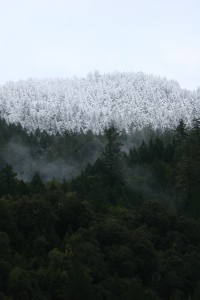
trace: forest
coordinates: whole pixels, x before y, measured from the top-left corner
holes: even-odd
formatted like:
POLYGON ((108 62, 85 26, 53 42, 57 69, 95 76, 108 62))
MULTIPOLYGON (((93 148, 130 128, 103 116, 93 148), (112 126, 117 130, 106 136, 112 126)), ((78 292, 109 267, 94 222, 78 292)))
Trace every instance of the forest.
POLYGON ((92 299, 103 300, 200 300, 200 294, 200 119, 194 119, 191 126, 187 127, 184 121, 180 120, 176 128, 162 131, 148 127, 128 133, 119 130, 113 123, 100 134, 67 131, 52 135, 38 129, 32 133, 28 133, 21 125, 7 124, 4 119, 0 119, 0 300, 88 300, 92 299))

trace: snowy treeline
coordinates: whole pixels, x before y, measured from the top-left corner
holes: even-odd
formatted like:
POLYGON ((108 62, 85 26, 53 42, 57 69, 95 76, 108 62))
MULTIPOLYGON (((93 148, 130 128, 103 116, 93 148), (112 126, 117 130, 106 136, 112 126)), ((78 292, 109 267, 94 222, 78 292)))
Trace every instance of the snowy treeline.
POLYGON ((33 80, 31 79, 25 81, 13 82, 0 86, 0 114, 9 122, 20 123, 29 131, 33 131, 38 127, 43 130, 53 133, 57 131, 61 132, 66 129, 71 130, 84 131, 91 130, 94 132, 99 132, 112 120, 122 129, 128 130, 135 127, 139 128, 150 124, 155 128, 172 127, 177 124, 179 119, 183 118, 188 125, 194 117, 200 116, 200 90, 194 91, 182 90, 177 82, 150 75, 146 75, 142 73, 116 73, 100 75, 97 71, 89 74, 86 78, 33 80))

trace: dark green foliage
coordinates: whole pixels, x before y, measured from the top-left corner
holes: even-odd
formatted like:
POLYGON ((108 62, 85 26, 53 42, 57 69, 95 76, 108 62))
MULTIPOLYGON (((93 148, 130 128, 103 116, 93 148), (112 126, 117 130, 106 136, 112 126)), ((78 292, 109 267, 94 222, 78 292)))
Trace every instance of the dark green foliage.
POLYGON ((4 121, 0 120, 0 240, 0 299, 33 300, 95 299, 100 300, 135 300, 176 300, 197 300, 200 296, 200 135, 200 121, 195 119, 191 128, 187 128, 182 120, 175 131, 157 132, 150 131, 151 135, 147 139, 144 131, 136 144, 133 136, 118 132, 114 125, 105 130, 105 136, 93 135, 90 131, 86 134, 66 132, 62 135, 51 136, 39 130, 29 135, 18 125, 7 125, 4 121), (41 163, 41 169, 27 177, 25 172, 23 179, 17 177, 9 159, 5 159, 5 150, 11 141, 30 148, 28 161, 33 160, 41 163), (64 162, 69 159, 86 166, 79 175, 69 180, 43 176, 44 163, 64 162))
POLYGON ((11 195, 15 193, 16 193, 17 184, 17 180, 16 179, 17 173, 13 172, 13 167, 7 164, 6 165, 1 171, 0 176, 0 195, 11 195))
POLYGON ((30 183, 31 188, 31 192, 34 193, 42 194, 44 191, 44 185, 40 176, 38 173, 35 173, 30 183))

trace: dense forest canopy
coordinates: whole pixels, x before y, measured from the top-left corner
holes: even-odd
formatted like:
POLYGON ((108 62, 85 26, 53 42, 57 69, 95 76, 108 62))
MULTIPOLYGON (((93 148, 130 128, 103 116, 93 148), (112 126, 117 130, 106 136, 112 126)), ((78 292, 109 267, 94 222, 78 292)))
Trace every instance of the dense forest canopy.
POLYGON ((187 127, 182 119, 175 130, 158 131, 148 127, 128 134, 124 131, 119 131, 114 124, 104 129, 104 133, 100 134, 66 131, 62 134, 49 135, 46 131, 37 130, 29 135, 20 125, 8 124, 1 118, 0 123, 0 299, 11 300, 41 299, 58 300, 67 299, 71 300, 88 299, 110 300, 123 299, 154 300, 158 299, 171 300, 198 300, 200 296, 200 163, 200 119, 194 119, 191 127, 187 127))
POLYGON ((86 78, 56 79, 36 80, 32 79, 15 82, 9 82, 4 85, 0 86, 0 113, 8 122, 21 123, 29 132, 34 131, 38 128, 45 130, 49 133, 63 132, 64 130, 82 131, 86 133, 89 129, 94 133, 103 132, 104 127, 108 125, 111 119, 114 120, 120 130, 124 129, 127 133, 132 128, 140 129, 147 125, 151 124, 153 128, 171 128, 177 125, 180 118, 184 119, 187 125, 191 125, 192 119, 199 116, 200 110, 200 89, 193 91, 182 89, 177 82, 172 80, 142 73, 120 72, 101 74, 95 72, 88 74, 86 78))

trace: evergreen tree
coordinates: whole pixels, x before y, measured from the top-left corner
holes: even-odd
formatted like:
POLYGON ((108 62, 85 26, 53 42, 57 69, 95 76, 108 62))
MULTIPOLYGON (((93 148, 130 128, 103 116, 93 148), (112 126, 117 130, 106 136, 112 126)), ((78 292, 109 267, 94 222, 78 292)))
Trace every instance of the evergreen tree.
POLYGON ((44 191, 44 185, 40 176, 38 172, 36 172, 33 177, 30 184, 31 184, 31 189, 32 193, 36 194, 37 193, 43 193, 44 191))
POLYGON ((189 208, 191 203, 192 203, 192 179, 193 181, 192 173, 192 169, 191 146, 189 138, 188 131, 186 128, 186 124, 181 119, 176 129, 176 190, 180 193, 183 200, 186 208, 189 208))
POLYGON ((121 168, 120 163, 122 159, 122 155, 121 148, 122 144, 118 141, 119 137, 119 133, 117 129, 114 125, 109 126, 111 127, 105 129, 104 132, 107 139, 107 143, 103 151, 102 156, 103 163, 107 177, 108 180, 111 187, 115 185, 121 180, 120 171, 121 168))
POLYGON ((16 192, 17 184, 17 179, 16 177, 17 175, 18 174, 13 171, 13 167, 11 165, 7 164, 6 165, 2 170, 0 173, 0 195, 6 195, 10 194, 11 195, 15 193, 16 192))

